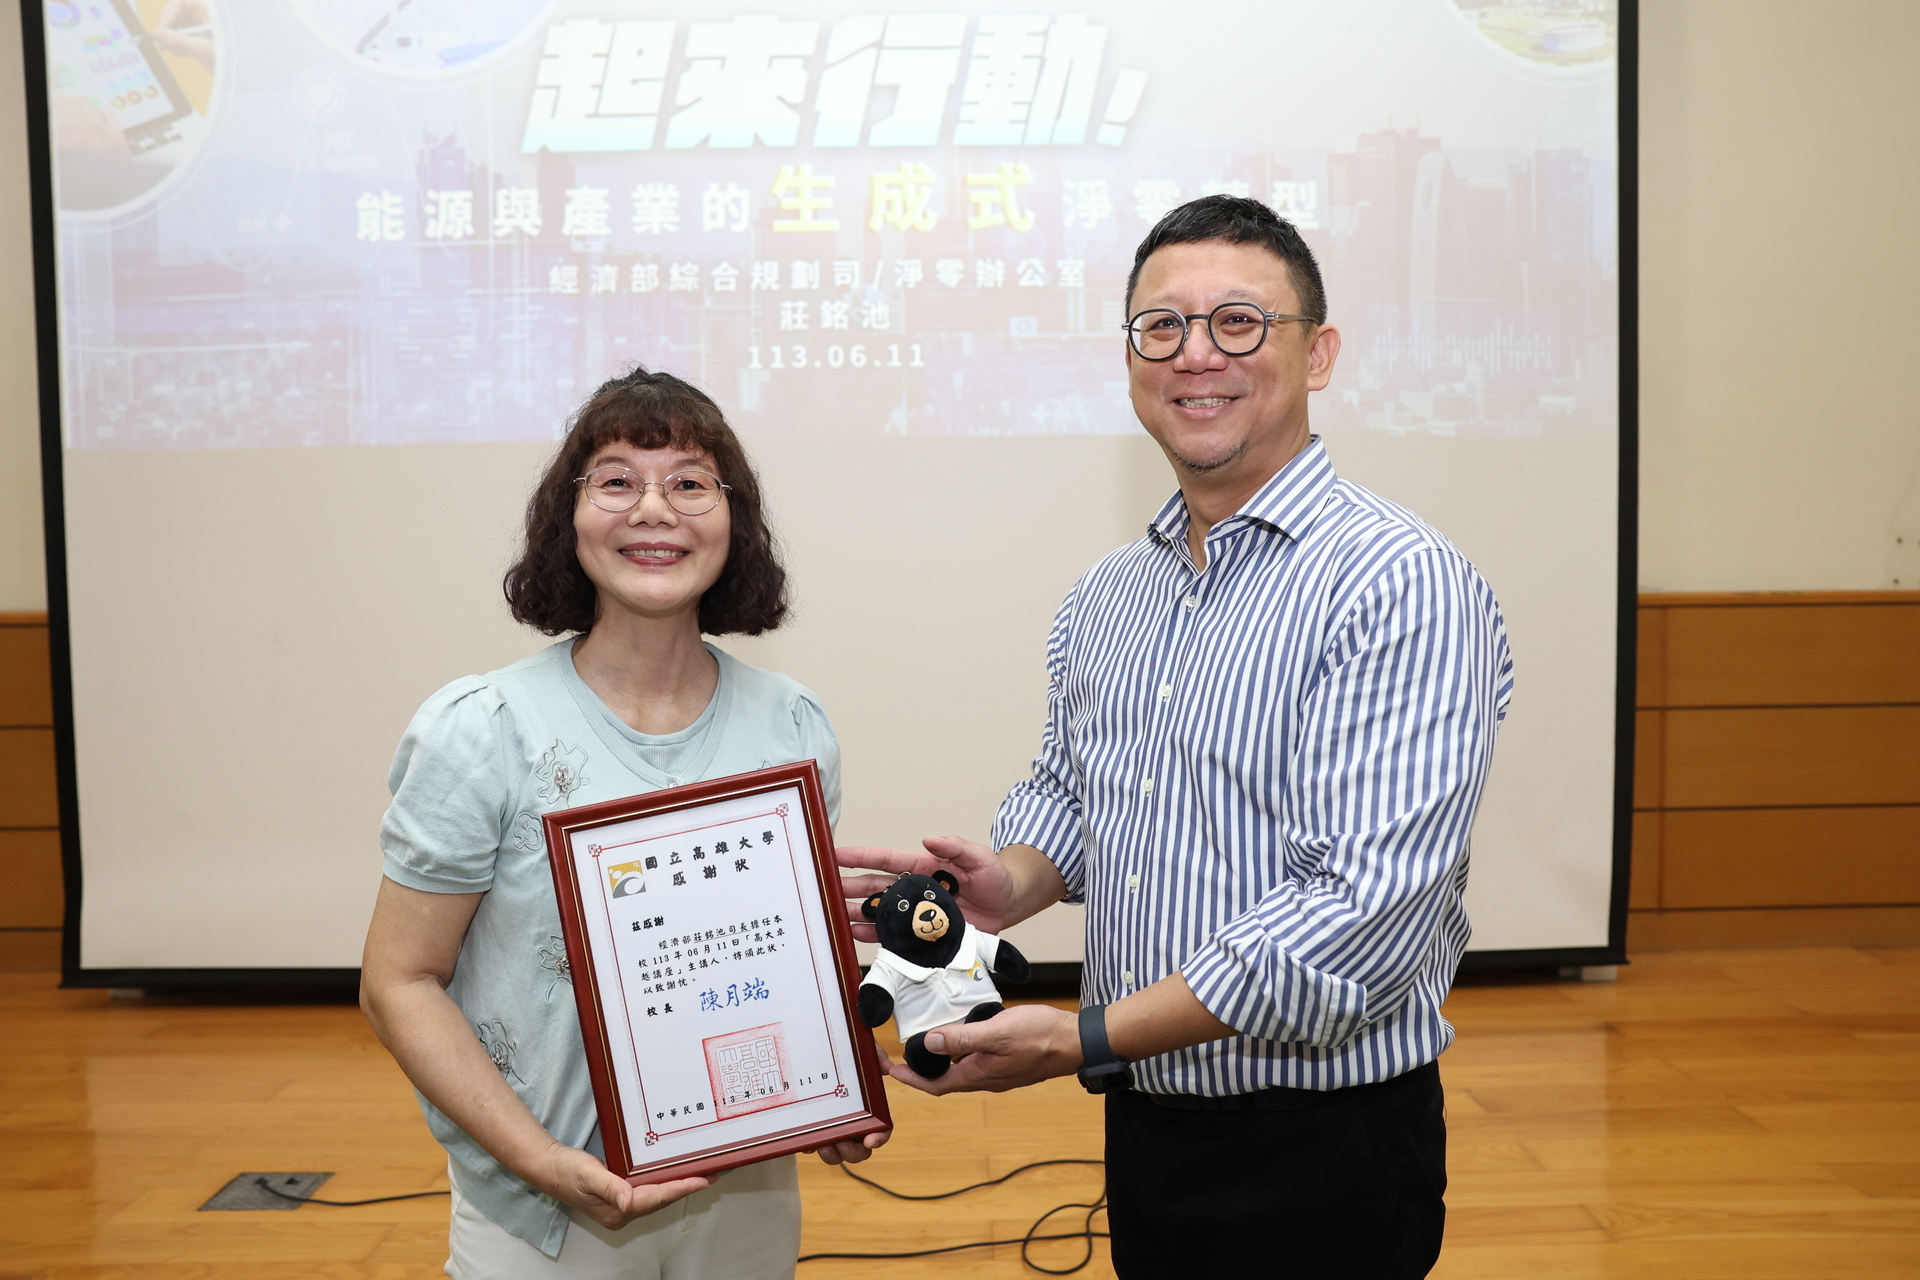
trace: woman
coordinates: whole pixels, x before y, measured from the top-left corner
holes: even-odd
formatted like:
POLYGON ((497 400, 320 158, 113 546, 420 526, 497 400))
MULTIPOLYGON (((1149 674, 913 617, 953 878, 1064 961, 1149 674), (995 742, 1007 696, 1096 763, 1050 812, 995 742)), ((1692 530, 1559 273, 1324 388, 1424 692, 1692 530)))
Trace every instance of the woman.
MULTIPOLYGON (((839 812, 839 749, 825 713, 810 692, 783 676, 741 664, 700 638, 776 628, 786 614, 785 575, 774 554, 756 477, 715 403, 680 378, 639 369, 604 384, 584 406, 528 504, 524 552, 504 581, 513 617, 550 635, 578 633, 507 669, 455 681, 426 701, 408 728, 388 779, 394 797, 381 831, 386 864, 363 961, 362 1004, 376 1031, 418 1089, 430 1128, 449 1152, 453 1205, 448 1272, 455 1280, 542 1276, 695 1278, 792 1276, 799 1237, 799 1200, 792 1156, 704 1178, 634 1188, 605 1168, 539 814, 802 759, 818 760, 831 817, 839 812)), ((821 1151, 829 1162, 863 1159, 886 1135, 821 1151)))

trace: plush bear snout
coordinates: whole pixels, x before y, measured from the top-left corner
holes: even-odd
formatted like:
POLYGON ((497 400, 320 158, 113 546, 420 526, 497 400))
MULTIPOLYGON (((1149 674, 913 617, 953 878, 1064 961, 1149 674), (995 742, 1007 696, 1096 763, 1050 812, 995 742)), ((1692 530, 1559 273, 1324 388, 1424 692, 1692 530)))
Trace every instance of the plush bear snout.
POLYGON ((939 905, 929 902, 924 902, 915 906, 912 911, 912 930, 915 935, 925 941, 937 941, 947 933, 950 923, 947 914, 939 905))

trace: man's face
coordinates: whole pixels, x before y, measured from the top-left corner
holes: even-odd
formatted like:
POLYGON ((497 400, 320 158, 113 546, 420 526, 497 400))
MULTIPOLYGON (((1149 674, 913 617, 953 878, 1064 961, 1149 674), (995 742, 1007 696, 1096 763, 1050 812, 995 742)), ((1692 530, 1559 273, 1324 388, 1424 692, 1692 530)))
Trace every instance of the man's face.
MULTIPOLYGON (((1128 349, 1131 399, 1139 420, 1180 469, 1196 473, 1248 470, 1270 475, 1307 444, 1307 392, 1327 386, 1339 338, 1333 328, 1295 321, 1273 322, 1262 345, 1249 356, 1228 357, 1215 347, 1203 322, 1195 322, 1178 356, 1166 362, 1147 362, 1128 349)), ((1167 246, 1156 251, 1144 263, 1131 304, 1131 313, 1162 306, 1190 316, 1208 313, 1224 302, 1251 302, 1273 313, 1300 314, 1286 263, 1263 247, 1208 241, 1167 246)))

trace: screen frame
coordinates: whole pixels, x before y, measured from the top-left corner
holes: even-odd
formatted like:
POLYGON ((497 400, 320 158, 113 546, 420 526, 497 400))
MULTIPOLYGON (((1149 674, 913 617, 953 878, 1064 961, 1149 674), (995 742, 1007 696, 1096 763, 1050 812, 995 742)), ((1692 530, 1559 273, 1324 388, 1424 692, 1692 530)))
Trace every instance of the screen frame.
MULTIPOLYGON (((65 908, 61 953, 62 987, 161 990, 178 988, 352 990, 360 983, 357 967, 141 968, 85 967, 80 954, 81 907, 85 890, 80 836, 65 527, 64 450, 57 278, 57 221, 42 5, 31 0, 20 5, 25 83, 49 641, 65 908)), ((1619 420, 1617 533, 1616 644, 1612 860, 1607 941, 1604 945, 1506 950, 1467 950, 1460 971, 1546 970, 1627 964, 1626 943, 1631 881, 1637 621, 1639 470, 1638 249, 1638 0, 1617 0, 1616 75, 1619 420)), ((1079 964, 1037 965, 1032 985, 1077 984, 1079 964)))
POLYGON ((1616 144, 1618 156, 1616 227, 1618 255, 1618 414, 1617 535, 1612 876, 1608 914, 1608 941, 1604 946, 1505 950, 1468 950, 1461 960, 1461 972, 1531 969, 1564 969, 1629 964, 1626 947, 1631 885, 1637 684, 1639 471, 1638 180, 1638 0, 1618 0, 1616 35, 1616 144))

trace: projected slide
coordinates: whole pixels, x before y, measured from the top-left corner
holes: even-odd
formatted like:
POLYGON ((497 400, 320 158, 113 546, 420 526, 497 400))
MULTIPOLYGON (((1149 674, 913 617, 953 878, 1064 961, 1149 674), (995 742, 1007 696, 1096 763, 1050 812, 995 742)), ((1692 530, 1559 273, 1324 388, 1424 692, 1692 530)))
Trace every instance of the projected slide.
MULTIPOLYGON (((736 658, 792 675, 823 698, 843 746, 846 842, 906 846, 931 830, 984 834, 1000 795, 1027 770, 1045 707, 1044 636, 1063 592, 1102 552, 1138 536, 1174 483, 1127 401, 1122 293, 1136 244, 1166 209, 1209 191, 1250 196, 1291 218, 1319 256, 1344 349, 1311 417, 1340 473, 1430 519, 1485 573, 1506 608, 1520 684, 1473 837, 1473 947, 1498 952, 1609 946, 1614 859, 1619 435, 1616 10, 1612 0, 739 0, 26 0, 45 32, 51 166, 58 300, 38 338, 59 356, 64 514, 53 594, 68 618, 81 970, 112 986, 181 971, 350 968, 358 962, 380 865, 378 833, 393 746, 421 700, 456 676, 506 666, 547 642, 508 619, 498 591, 531 480, 586 392, 636 361, 689 376, 714 394, 759 465, 795 583, 795 618, 771 636, 723 638, 736 658)), ((1017 927, 1030 958, 1077 961, 1081 921, 1056 911, 1017 927)))
POLYGON ((633 359, 691 373, 753 434, 852 435, 1136 432, 1120 364, 1123 284, 1137 240, 1167 208, 1206 192, 1249 194, 1293 220, 1320 254, 1347 345, 1337 392, 1315 408, 1317 425, 1445 435, 1538 436, 1613 430, 1615 415, 1611 0, 1356 0, 1352 4, 1112 4, 1084 10, 748 3, 736 9, 558 0, 49 1, 45 5, 55 105, 67 442, 88 451, 545 440, 588 388, 633 359), (1472 75, 1438 78, 1416 41, 1357 58, 1375 32, 1405 28, 1472 53, 1472 75))

